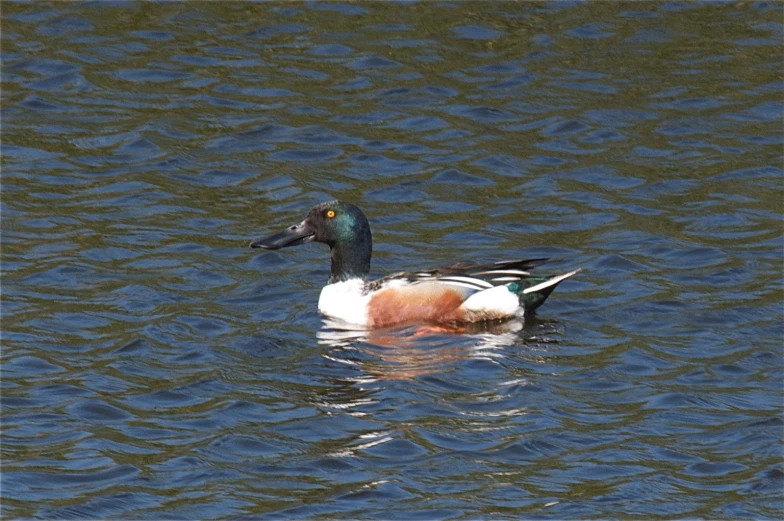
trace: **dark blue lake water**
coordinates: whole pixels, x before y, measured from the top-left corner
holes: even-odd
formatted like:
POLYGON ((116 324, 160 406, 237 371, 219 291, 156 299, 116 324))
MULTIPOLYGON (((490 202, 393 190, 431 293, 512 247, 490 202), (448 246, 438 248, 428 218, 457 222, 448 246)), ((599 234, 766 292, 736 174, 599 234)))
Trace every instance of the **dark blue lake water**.
POLYGON ((8 519, 290 519, 744 518, 777 519, 784 517, 782 455, 784 300, 782 3, 543 2, 253 3, 2 2, 2 513, 8 519), (559 259, 540 269, 555 273, 580 268, 522 328, 484 328, 462 334, 420 334, 415 327, 352 335, 331 329, 317 312, 318 295, 329 274, 328 250, 321 244, 272 252, 247 249, 248 242, 301 220, 312 205, 338 197, 365 209, 374 232, 373 274, 470 262, 547 256, 559 259))

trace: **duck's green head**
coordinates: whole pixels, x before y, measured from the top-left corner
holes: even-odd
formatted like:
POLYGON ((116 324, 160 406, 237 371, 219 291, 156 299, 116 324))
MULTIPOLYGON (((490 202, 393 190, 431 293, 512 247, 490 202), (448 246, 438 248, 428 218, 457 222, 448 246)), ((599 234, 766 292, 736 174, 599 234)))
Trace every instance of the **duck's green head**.
POLYGON ((372 249, 372 242, 369 224, 363 212, 353 204, 336 200, 316 205, 301 223, 294 225, 279 233, 250 243, 252 248, 278 249, 313 242, 321 242, 330 246, 332 255, 332 265, 330 283, 357 277, 365 278, 369 272, 372 249))

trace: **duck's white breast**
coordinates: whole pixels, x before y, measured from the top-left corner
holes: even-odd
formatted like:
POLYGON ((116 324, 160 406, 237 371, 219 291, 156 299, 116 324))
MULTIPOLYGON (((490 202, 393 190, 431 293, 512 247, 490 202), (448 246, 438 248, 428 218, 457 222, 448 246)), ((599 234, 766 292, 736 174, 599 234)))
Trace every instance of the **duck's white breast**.
POLYGON ((322 289, 319 300, 318 309, 323 314, 349 323, 364 326, 368 324, 368 303, 371 297, 364 293, 365 280, 359 279, 351 279, 346 281, 329 284, 322 289))

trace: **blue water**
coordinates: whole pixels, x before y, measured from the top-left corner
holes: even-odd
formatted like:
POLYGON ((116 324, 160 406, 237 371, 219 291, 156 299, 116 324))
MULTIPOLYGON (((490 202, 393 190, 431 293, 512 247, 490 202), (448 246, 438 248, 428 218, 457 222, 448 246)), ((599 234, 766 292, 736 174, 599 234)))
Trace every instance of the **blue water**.
POLYGON ((448 3, 2 3, 2 513, 8 519, 257 519, 780 518, 784 516, 782 237, 782 9, 779 3, 448 3), (313 205, 337 197, 363 207, 374 231, 373 275, 468 262, 552 256, 544 272, 584 271, 560 285, 534 318, 453 334, 407 328, 351 334, 334 329, 316 311, 319 292, 329 273, 328 250, 318 244, 272 252, 248 249, 248 242, 300 221, 313 205))

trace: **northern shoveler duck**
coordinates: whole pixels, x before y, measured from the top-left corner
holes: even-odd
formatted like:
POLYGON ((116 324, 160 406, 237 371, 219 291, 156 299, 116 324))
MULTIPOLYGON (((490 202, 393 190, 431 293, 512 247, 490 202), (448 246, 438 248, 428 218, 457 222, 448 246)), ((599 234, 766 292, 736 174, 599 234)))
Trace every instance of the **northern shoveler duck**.
POLYGON ((550 277, 529 275, 528 270, 544 263, 550 259, 511 260, 487 264, 459 264, 438 269, 396 273, 374 281, 368 281, 372 249, 371 231, 366 217, 356 205, 337 200, 316 205, 301 223, 292 226, 277 234, 252 242, 249 247, 273 250, 313 242, 323 242, 331 248, 331 274, 326 286, 321 291, 318 308, 323 314, 360 327, 371 328, 417 323, 451 324, 506 319, 529 314, 542 304, 558 284, 581 270, 550 277))

